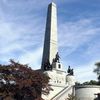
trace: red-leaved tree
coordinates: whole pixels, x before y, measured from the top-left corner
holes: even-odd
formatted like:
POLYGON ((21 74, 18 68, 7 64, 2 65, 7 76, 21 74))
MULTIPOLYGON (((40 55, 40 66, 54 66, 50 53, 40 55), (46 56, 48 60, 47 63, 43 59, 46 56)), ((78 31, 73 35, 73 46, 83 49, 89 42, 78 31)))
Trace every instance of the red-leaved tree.
POLYGON ((13 60, 10 60, 11 64, 7 65, 0 65, 0 98, 3 98, 5 100, 42 100, 41 95, 43 93, 49 93, 50 88, 49 87, 48 83, 49 81, 49 77, 44 74, 40 71, 36 71, 31 69, 28 65, 19 64, 18 62, 14 62, 13 60))

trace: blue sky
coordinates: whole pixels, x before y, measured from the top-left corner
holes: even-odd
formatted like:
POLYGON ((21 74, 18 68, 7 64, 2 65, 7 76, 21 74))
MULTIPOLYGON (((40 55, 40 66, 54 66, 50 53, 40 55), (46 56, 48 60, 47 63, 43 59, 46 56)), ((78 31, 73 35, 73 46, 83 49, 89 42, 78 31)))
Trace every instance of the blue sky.
MULTIPOLYGON (((74 68, 77 81, 81 81, 81 82, 93 79, 96 79, 96 75, 93 72, 95 62, 100 61, 100 1, 98 0, 55 0, 58 10, 58 31, 59 53, 61 57, 61 61, 65 69, 67 70, 68 65, 72 66, 74 68)), ((47 9, 48 4, 52 1, 50 0, 0 0, 0 63, 3 64, 7 64, 9 61, 9 59, 15 59, 15 61, 19 61, 21 63, 25 64, 29 64, 33 69, 37 69, 40 68, 42 55, 44 37, 47 9)))

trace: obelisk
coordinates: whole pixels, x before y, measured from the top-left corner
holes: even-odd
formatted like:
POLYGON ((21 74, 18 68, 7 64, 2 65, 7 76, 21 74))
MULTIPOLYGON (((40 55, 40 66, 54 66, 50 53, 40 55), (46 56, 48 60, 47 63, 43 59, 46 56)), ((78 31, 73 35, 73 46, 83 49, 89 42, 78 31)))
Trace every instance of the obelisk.
POLYGON ((57 13, 56 4, 52 2, 52 3, 49 4, 48 9, 47 15, 46 28, 45 32, 44 47, 43 51, 42 64, 41 69, 44 70, 44 64, 49 61, 51 65, 53 61, 53 60, 55 57, 58 51, 57 42, 57 13))

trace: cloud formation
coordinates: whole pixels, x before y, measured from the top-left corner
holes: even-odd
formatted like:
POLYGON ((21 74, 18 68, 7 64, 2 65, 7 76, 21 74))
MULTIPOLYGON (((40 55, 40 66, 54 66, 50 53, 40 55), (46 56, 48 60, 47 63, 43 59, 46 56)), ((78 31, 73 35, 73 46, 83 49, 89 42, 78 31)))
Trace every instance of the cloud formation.
MULTIPOLYGON (((100 38, 99 40, 100 34, 100 20, 99 15, 100 17, 100 13, 99 11, 100 7, 97 0, 95 0, 95 2, 91 1, 91 6, 90 4, 90 0, 87 0, 87 4, 84 0, 65 0, 63 1, 56 1, 58 6, 58 19, 59 47, 59 51, 61 56, 61 60, 63 64, 65 67, 69 65, 70 65, 75 68, 75 73, 77 77, 77 79, 83 81, 91 79, 96 79, 96 77, 93 73, 92 71, 94 67, 94 63, 100 59, 100 52, 99 54, 100 47, 99 42, 100 44, 100 38), (85 78, 88 76, 88 79, 85 78), (81 74, 81 78, 80 76, 79 74, 81 74)), ((43 43, 45 28, 46 18, 47 6, 51 1, 44 0, 43 2, 40 0, 33 0, 35 1, 29 0, 0 0, 0 63, 5 64, 6 62, 7 64, 9 59, 14 59, 19 62, 28 64, 34 69, 40 68, 41 64, 42 55, 43 43), (36 2, 40 2, 42 3, 38 3, 36 2)))

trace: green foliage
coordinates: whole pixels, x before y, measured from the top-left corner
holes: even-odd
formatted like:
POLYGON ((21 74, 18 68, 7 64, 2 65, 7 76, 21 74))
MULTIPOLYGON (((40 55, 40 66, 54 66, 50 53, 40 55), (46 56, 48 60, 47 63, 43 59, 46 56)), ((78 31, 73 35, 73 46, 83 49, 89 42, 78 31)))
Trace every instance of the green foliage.
POLYGON ((82 84, 80 82, 76 82, 75 85, 78 86, 82 84))
POLYGON ((94 80, 90 80, 90 81, 85 82, 81 85, 98 85, 98 82, 94 80))
POLYGON ((98 83, 100 86, 100 62, 96 62, 98 63, 95 63, 96 67, 94 70, 94 71, 97 75, 98 83))
POLYGON ((76 82, 75 84, 76 86, 85 85, 98 85, 98 82, 94 80, 89 80, 91 81, 87 81, 82 83, 76 82))
POLYGON ((64 100, 77 100, 76 96, 71 95, 73 94, 68 94, 68 98, 64 100))
POLYGON ((10 60, 11 64, 7 65, 0 65, 0 96, 1 96, 7 100, 13 100, 13 97, 16 100, 24 100, 26 98, 28 100, 42 100, 41 95, 41 93, 49 93, 49 90, 50 88, 48 84, 49 80, 49 77, 48 77, 44 74, 42 72, 33 70, 29 67, 27 66, 29 65, 23 65, 13 61, 14 60, 10 60), (11 99, 6 99, 6 98, 10 98, 11 99))
POLYGON ((100 75, 100 62, 96 62, 98 63, 95 63, 96 67, 94 70, 94 72, 98 75, 100 75))

